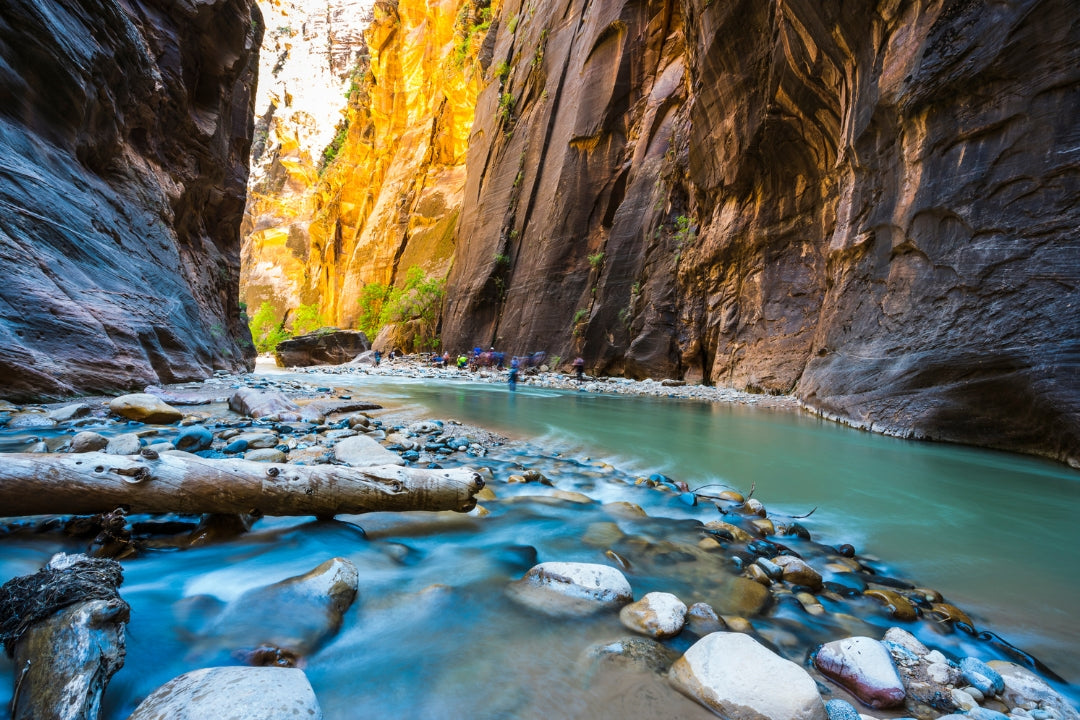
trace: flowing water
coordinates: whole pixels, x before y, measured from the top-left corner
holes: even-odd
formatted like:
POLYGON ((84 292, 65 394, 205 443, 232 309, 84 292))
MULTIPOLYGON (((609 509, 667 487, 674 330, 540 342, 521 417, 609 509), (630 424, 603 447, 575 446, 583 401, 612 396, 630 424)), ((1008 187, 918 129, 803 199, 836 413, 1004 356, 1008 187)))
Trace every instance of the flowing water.
MULTIPOLYGON (((860 555, 877 555, 879 571, 937 589, 984 628, 1028 652, 1069 681, 1080 682, 1080 624, 1074 618, 1079 588, 1080 473, 1037 459, 955 446, 909 442, 856 431, 801 414, 743 406, 519 388, 513 395, 502 385, 353 376, 272 373, 324 386, 355 386, 353 394, 429 417, 480 425, 518 439, 478 459, 456 454, 443 463, 490 467, 497 496, 484 519, 451 513, 370 514, 317 523, 309 518, 266 518, 240 539, 178 551, 156 551, 126 562, 122 596, 132 605, 127 662, 108 688, 104 718, 124 718, 152 689, 188 669, 237 662, 223 650, 190 640, 184 608, 204 594, 228 602, 248 589, 303 573, 334 555, 349 558, 360 570, 360 594, 337 636, 306 660, 305 668, 328 718, 382 717, 441 718, 712 717, 645 674, 622 673, 613 681, 583 656, 589 646, 628 635, 614 616, 574 621, 545 619, 510 602, 503 589, 538 561, 612 562, 602 554, 610 547, 631 563, 626 573, 637 597, 655 589, 674 592, 687 602, 728 603, 735 572, 722 554, 699 551, 700 523, 720 517, 713 504, 690 507, 674 495, 633 484, 635 477, 660 472, 693 488, 717 484, 750 491, 776 516, 815 513, 800 521, 820 544, 852 543, 860 555), (539 469, 556 488, 503 482, 522 467, 539 469), (650 517, 630 518, 602 504, 620 500, 637 503, 650 517), (581 492, 598 502, 582 504, 545 498, 557 489, 581 492)), ((865 600, 842 606, 826 601, 827 615, 817 619, 782 601, 751 621, 760 637, 794 661, 804 662, 808 646, 850 634, 880 635, 892 622, 874 603, 865 600)), ((35 571, 58 549, 78 552, 83 545, 48 535, 17 534, 0 540, 0 580, 35 571)), ((923 640, 952 654, 1008 659, 1001 646, 922 622, 909 625, 923 640)), ((795 538, 782 540, 809 558, 822 550, 795 538)), ((7 704, 11 688, 0 682, 0 702, 7 704)), ((681 651, 690 640, 679 637, 668 644, 681 651)), ((11 677, 10 662, 2 659, 0 674, 11 677)))

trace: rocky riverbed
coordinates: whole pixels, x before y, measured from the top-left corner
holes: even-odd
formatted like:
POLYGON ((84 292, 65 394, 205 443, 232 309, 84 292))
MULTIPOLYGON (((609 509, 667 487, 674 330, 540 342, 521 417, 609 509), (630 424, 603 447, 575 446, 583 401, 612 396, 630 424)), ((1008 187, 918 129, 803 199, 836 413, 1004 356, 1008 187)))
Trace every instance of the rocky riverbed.
MULTIPOLYGON (((813 536, 813 520, 770 513, 749 488, 693 488, 675 477, 638 475, 604 463, 568 457, 445 418, 422 418, 375 406, 349 389, 288 379, 220 374, 214 378, 129 396, 43 406, 2 405, 0 451, 39 454, 100 452, 145 458, 177 453, 210 461, 238 458, 263 463, 277 477, 291 466, 473 468, 486 482, 469 513, 381 513, 337 518, 363 530, 360 539, 335 545, 331 556, 309 559, 310 570, 269 584, 255 584, 228 602, 187 594, 170 601, 188 652, 203 668, 174 678, 158 691, 130 683, 112 706, 139 719, 163 712, 197 714, 211 708, 220 717, 270 716, 285 708, 350 718, 350 704, 361 703, 327 666, 343 662, 369 624, 395 606, 395 628, 410 635, 447 612, 468 615, 464 601, 484 607, 482 623, 454 642, 476 642, 504 622, 537 632, 557 626, 560 652, 578 657, 573 668, 547 671, 566 682, 558 709, 537 697, 544 687, 487 688, 486 708, 472 711, 476 717, 618 717, 841 718, 1080 718, 1052 671, 986 629, 933 589, 895 575, 884 561, 813 536), (479 581, 473 565, 410 592, 380 587, 382 573, 365 570, 370 546, 408 584, 425 575, 425 559, 440 553, 423 539, 433 535, 487 568, 479 581), (290 675, 267 681, 268 667, 290 675)), ((11 519, 0 532, 0 542, 72 549, 123 559, 127 572, 138 574, 140 562, 176 561, 213 546, 229 547, 251 537, 273 542, 257 514, 136 516, 113 512, 96 516, 11 519)), ((368 367, 319 368, 319 373, 370 373, 505 381, 497 372, 461 373, 405 360, 368 367)), ((580 390, 667 395, 715 390, 589 379, 580 390)), ((543 677, 538 638, 468 661, 488 668, 502 657, 527 662, 543 677)), ((522 380, 541 387, 578 387, 570 376, 540 372, 522 380)), ((790 399, 750 395, 726 398, 720 390, 715 401, 785 403, 790 399)), ((451 717, 454 711, 412 708, 406 716, 451 717)))

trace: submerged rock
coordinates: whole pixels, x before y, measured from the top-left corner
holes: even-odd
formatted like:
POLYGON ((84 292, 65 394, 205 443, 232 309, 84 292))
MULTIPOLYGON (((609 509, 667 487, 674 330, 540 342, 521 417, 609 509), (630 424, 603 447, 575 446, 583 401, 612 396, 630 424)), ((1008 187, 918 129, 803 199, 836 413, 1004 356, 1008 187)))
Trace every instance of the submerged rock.
POLYGON ((344 615, 355 599, 358 588, 358 573, 352 562, 342 558, 332 558, 306 574, 289 578, 267 586, 250 590, 228 604, 219 616, 208 624, 202 635, 208 644, 229 649, 250 651, 265 646, 270 646, 302 656, 309 654, 340 628, 344 615))
POLYGON ((117 415, 132 420, 153 424, 168 424, 180 421, 183 417, 183 412, 169 405, 156 396, 145 393, 135 393, 114 398, 109 403, 110 411, 117 415))
POLYGON ((508 592, 511 598, 524 605, 553 616, 581 616, 619 608, 632 600, 632 590, 627 580, 618 570, 604 565, 567 562, 545 562, 531 568, 522 579, 510 585, 508 592))
POLYGON ((205 720, 210 717, 219 720, 283 720, 287 718, 302 718, 306 720, 321 720, 322 712, 310 683, 302 670, 291 668, 257 667, 216 667, 196 670, 177 677, 157 689, 138 706, 128 720, 205 720))
POLYGON ((718 632, 704 637, 692 646, 673 666, 669 674, 670 681, 680 691, 728 720, 828 720, 825 707, 818 693, 816 683, 804 669, 772 652, 746 634, 718 632))
POLYGON ((900 676, 887 648, 881 643, 869 637, 852 637, 831 642, 820 647, 814 658, 814 664, 821 672, 852 692, 863 702, 873 708, 891 708, 904 703, 905 690, 900 676))

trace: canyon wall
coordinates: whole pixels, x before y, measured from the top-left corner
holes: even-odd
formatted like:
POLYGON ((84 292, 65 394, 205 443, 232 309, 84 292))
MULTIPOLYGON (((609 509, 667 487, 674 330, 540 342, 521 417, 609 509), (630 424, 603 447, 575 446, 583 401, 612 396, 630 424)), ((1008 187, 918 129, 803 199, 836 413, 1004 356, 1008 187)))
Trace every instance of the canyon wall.
POLYGON ((258 121, 265 147, 256 146, 255 167, 245 222, 243 294, 251 309, 270 301, 279 317, 302 304, 316 304, 325 323, 353 328, 361 309, 357 301, 366 283, 395 284, 414 266, 439 279, 448 273, 465 175, 464 164, 482 66, 476 61, 492 10, 488 5, 463 0, 381 0, 368 10, 345 0, 273 2, 281 20, 269 20, 262 67, 269 65, 272 91, 258 121), (311 90, 330 86, 337 96, 328 103, 311 90), (318 117, 330 106, 330 120, 318 117), (330 18, 320 25, 310 18, 330 18))
POLYGON ((0 9, 0 175, 0 395, 15 400, 93 392, 205 377, 216 369, 243 370, 255 356, 238 302, 239 236, 247 180, 256 53, 263 30, 249 0, 48 0, 7 0, 0 9))
POLYGON ((1080 19, 1069 0, 1029 0, 1006 4, 977 0, 781 1, 507 0, 493 26, 493 50, 470 139, 464 195, 443 320, 443 340, 451 349, 491 343, 514 353, 543 349, 566 358, 580 353, 594 372, 679 377, 766 392, 795 393, 809 408, 845 422, 892 434, 956 441, 1042 454, 1080 465, 1080 320, 1075 310, 1080 272, 1080 124, 1080 19))

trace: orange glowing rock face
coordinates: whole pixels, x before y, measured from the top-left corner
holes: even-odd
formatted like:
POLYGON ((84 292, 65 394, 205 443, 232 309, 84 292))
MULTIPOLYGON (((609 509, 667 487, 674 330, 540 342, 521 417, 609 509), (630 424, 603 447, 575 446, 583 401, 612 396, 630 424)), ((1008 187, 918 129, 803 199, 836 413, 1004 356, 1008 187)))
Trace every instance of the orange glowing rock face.
MULTIPOLYGON (((358 297, 365 283, 395 284, 413 265, 438 278, 449 271, 465 180, 464 163, 483 71, 476 57, 487 29, 484 18, 469 2, 446 0, 436 3, 402 0, 395 5, 377 3, 362 37, 343 33, 355 47, 332 50, 338 39, 332 26, 325 27, 334 58, 353 57, 353 64, 326 81, 340 85, 335 93, 306 92, 310 102, 338 104, 335 109, 297 107, 299 96, 279 91, 266 102, 277 103, 265 128, 266 150, 255 162, 244 226, 242 295, 252 309, 268 299, 282 316, 287 309, 315 302, 327 323, 352 328, 359 314, 358 297), (331 129, 312 129, 320 122, 331 129)), ((291 87, 317 82, 307 67, 292 69, 287 58, 273 79, 291 87)), ((292 18, 267 18, 268 44, 300 21, 298 3, 292 4, 292 18)), ((264 42, 265 62, 274 63, 286 50, 279 42, 268 51, 264 42)), ((281 2, 270 9, 281 13, 281 2)))

